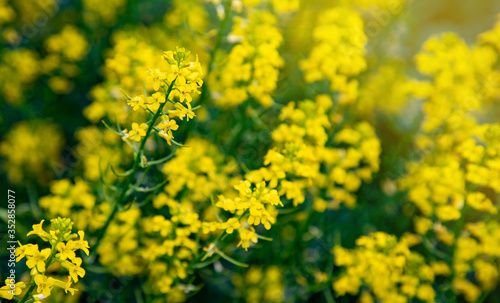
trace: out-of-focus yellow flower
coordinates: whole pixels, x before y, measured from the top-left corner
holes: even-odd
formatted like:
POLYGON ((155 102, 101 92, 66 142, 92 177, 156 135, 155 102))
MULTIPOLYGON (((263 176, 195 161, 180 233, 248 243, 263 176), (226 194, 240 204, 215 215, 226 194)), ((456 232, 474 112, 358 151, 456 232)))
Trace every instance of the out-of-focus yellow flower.
POLYGON ((6 170, 10 181, 14 183, 18 183, 24 180, 32 178, 40 183, 46 182, 54 173, 59 168, 59 158, 64 142, 61 132, 57 126, 40 120, 34 120, 29 122, 21 122, 13 126, 9 132, 5 136, 4 141, 0 143, 0 154, 7 160, 5 164, 6 170))

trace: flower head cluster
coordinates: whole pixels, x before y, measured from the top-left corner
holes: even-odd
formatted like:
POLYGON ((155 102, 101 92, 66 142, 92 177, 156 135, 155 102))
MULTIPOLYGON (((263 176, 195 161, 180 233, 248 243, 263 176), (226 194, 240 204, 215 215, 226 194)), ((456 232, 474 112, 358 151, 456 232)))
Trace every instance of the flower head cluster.
POLYGON ((38 54, 32 50, 19 48, 14 50, 4 50, 0 55, 0 73, 3 75, 8 75, 8 77, 0 77, 0 93, 7 102, 15 105, 19 105, 23 103, 25 99, 24 93, 35 81, 41 73, 38 54), (26 68, 27 65, 31 68, 26 68))
POLYGON ((421 96, 427 98, 423 108, 426 118, 423 128, 427 133, 440 128, 455 129, 464 127, 461 122, 471 117, 471 111, 481 109, 484 103, 489 102, 493 96, 498 96, 500 92, 496 86, 500 79, 500 74, 495 67, 499 55, 490 47, 481 45, 471 48, 459 37, 451 32, 437 36, 431 37, 424 45, 422 50, 416 57, 417 67, 421 73, 432 77, 433 81, 426 89, 421 90, 421 96))
POLYGON ((481 44, 491 46, 495 48, 497 53, 500 53, 500 15, 497 16, 498 21, 493 29, 480 35, 480 40, 481 44))
POLYGON ((281 110, 280 118, 283 122, 271 133, 275 146, 265 155, 264 164, 268 166, 251 172, 247 176, 252 182, 269 181, 272 187, 280 183, 279 192, 287 197, 295 206, 305 202, 305 192, 309 190, 315 191, 320 188, 325 190, 326 195, 315 200, 315 209, 322 212, 327 208, 338 208, 341 203, 349 207, 354 207, 356 203, 356 198, 353 194, 361 185, 362 181, 370 182, 372 174, 379 170, 380 143, 372 127, 366 122, 359 123, 352 126, 346 126, 335 134, 331 135, 332 125, 328 113, 334 120, 335 114, 331 111, 332 103, 331 98, 325 95, 321 95, 316 98, 315 102, 307 100, 296 103, 291 102, 281 110), (334 140, 328 140, 330 135, 334 140))
POLYGON ((140 220, 141 215, 141 211, 135 208, 131 208, 116 215, 110 223, 104 236, 96 250, 99 255, 100 261, 109 271, 118 276, 129 275, 135 275, 141 272, 143 268, 139 257, 135 253, 138 246, 138 234, 137 225, 140 220))
POLYGON ((497 266, 500 259, 500 224, 496 221, 486 222, 470 223, 466 225, 465 232, 457 239, 455 256, 453 262, 453 267, 455 275, 452 284, 454 289, 457 294, 462 294, 468 302, 476 302, 483 291, 487 292, 493 290, 497 285, 500 278, 500 268, 497 266), (472 275, 475 279, 470 279, 472 275))
MULTIPOLYGON (((300 1, 298 0, 243 0, 241 1, 236 1, 232 3, 232 7, 236 12, 240 13, 244 8, 251 9, 255 9, 256 7, 268 5, 268 3, 271 4, 275 12, 279 14, 282 14, 294 12, 298 10, 300 6, 300 1)), ((220 0, 210 0, 215 3, 221 2, 220 0)))
POLYGON ((97 250, 102 264, 116 276, 133 275, 139 275, 145 278, 145 291, 154 295, 160 295, 167 296, 169 301, 181 301, 192 289, 186 284, 192 273, 191 263, 200 250, 196 239, 201 227, 201 222, 198 215, 192 205, 188 202, 180 202, 168 197, 165 193, 161 193, 154 198, 153 204, 169 211, 169 216, 160 215, 144 216, 139 209, 133 208, 120 213, 113 219, 97 250))
POLYGON ((283 64, 283 60, 278 53, 278 49, 282 41, 282 35, 276 26, 277 21, 275 16, 268 12, 260 11, 254 11, 247 20, 236 16, 234 26, 228 38, 231 42, 237 42, 224 60, 224 65, 214 73, 210 80, 214 99, 218 105, 233 107, 239 105, 251 97, 266 107, 270 106, 273 102, 271 95, 276 88, 279 74, 279 69, 283 64))
POLYGON ((62 94, 70 92, 73 89, 74 85, 71 79, 77 76, 80 71, 77 63, 83 59, 87 53, 88 43, 82 32, 77 28, 71 25, 67 25, 62 28, 60 33, 48 37, 45 42, 45 47, 47 54, 40 62, 42 72, 50 77, 48 81, 48 85, 55 93, 62 94))
MULTIPOLYGON (((187 285, 180 281, 187 281, 193 272, 191 266, 192 262, 197 254, 200 253, 200 246, 196 241, 196 235, 198 235, 201 229, 201 221, 192 204, 188 202, 177 202, 173 200, 169 200, 167 207, 171 216, 167 217, 161 215, 151 216, 141 220, 141 245, 137 252, 142 259, 149 264, 148 274, 149 292, 156 294, 167 294, 171 300, 182 298, 190 291, 187 285)), ((163 193, 156 197, 157 200, 169 198, 163 193)))
POLYGON ((15 16, 16 14, 14 10, 9 4, 6 0, 1 0, 0 3, 0 10, 2 17, 1 19, 0 17, 0 25, 2 25, 5 23, 11 22, 11 21, 15 20, 15 16))
POLYGON ((64 142, 62 134, 59 128, 55 125, 39 120, 34 120, 29 122, 21 122, 13 126, 11 130, 4 136, 4 141, 0 143, 0 154, 7 160, 5 164, 8 177, 11 182, 16 183, 32 178, 37 182, 42 183, 46 182, 52 175, 54 170, 57 166, 64 142))
MULTIPOLYGON (((165 51, 162 57, 169 65, 171 71, 165 72, 158 70, 149 70, 149 76, 146 78, 148 83, 152 84, 155 91, 159 91, 160 87, 166 88, 172 84, 175 81, 172 93, 173 97, 178 97, 180 103, 185 102, 190 104, 192 100, 192 94, 195 93, 199 94, 199 88, 203 85, 201 65, 197 58, 192 62, 187 61, 191 53, 183 48, 177 48, 176 51, 165 51)), ((155 100, 161 103, 162 100, 155 100)))
POLYGON ((427 302, 434 302, 435 292, 432 286, 435 276, 431 266, 427 265, 423 257, 417 253, 411 252, 407 243, 402 240, 398 241, 396 237, 385 233, 377 232, 367 236, 363 236, 356 240, 356 247, 352 249, 347 249, 337 246, 333 250, 335 257, 335 265, 346 268, 333 283, 333 288, 338 295, 350 294, 355 295, 359 293, 361 289, 366 288, 362 296, 369 298, 372 303, 374 298, 385 302, 409 302, 414 298, 427 302))
MULTIPOLYGON (((500 128, 496 125, 471 126, 467 131, 458 132, 455 138, 449 134, 443 134, 438 137, 435 144, 428 145, 424 151, 429 153, 418 163, 409 164, 408 175, 399 181, 402 189, 409 189, 408 197, 419 209, 423 215, 428 216, 436 215, 439 220, 447 221, 460 219, 464 205, 480 212, 490 213, 494 215, 498 213, 498 208, 485 193, 486 187, 497 193, 500 193, 500 184, 497 179, 500 174, 498 156, 500 152, 499 148, 500 136, 500 128)), ((423 136, 420 140, 420 144, 430 144, 430 138, 423 136)))
MULTIPOLYGON (((158 69, 150 69, 145 81, 152 86, 155 92, 150 96, 136 96, 132 98, 128 97, 127 103, 131 106, 133 111, 144 110, 158 116, 161 112, 160 120, 155 129, 160 137, 164 138, 170 146, 174 137, 172 132, 178 129, 177 123, 174 118, 186 119, 186 121, 195 117, 191 103, 193 99, 192 95, 200 93, 199 89, 203 83, 201 66, 197 58, 192 62, 187 62, 191 53, 183 48, 177 48, 176 51, 168 51, 164 53, 162 58, 168 63, 169 68, 169 72, 164 72, 158 69), (167 112, 163 110, 167 102, 171 102, 174 106, 167 112)), ((132 130, 124 130, 123 140, 141 141, 143 137, 147 136, 149 130, 154 129, 146 123, 142 123, 132 122, 132 130)))
POLYGON ((63 216, 72 219, 75 223, 77 228, 92 231, 102 228, 107 218, 109 211, 109 202, 96 204, 96 197, 90 187, 90 183, 76 177, 73 184, 69 179, 58 180, 51 182, 50 190, 51 194, 40 198, 39 203, 40 207, 48 212, 52 216, 63 216))
POLYGON ((241 246, 247 250, 250 246, 250 242, 257 243, 257 235, 253 226, 263 225, 266 229, 270 229, 276 221, 277 212, 275 206, 283 206, 277 190, 267 188, 265 182, 259 182, 253 189, 250 181, 246 180, 240 182, 235 188, 238 192, 238 196, 234 198, 227 198, 221 194, 214 206, 229 212, 231 217, 227 221, 217 222, 203 222, 203 233, 209 233, 218 230, 224 230, 227 234, 231 234, 237 230, 241 239, 237 246, 241 246))
POLYGON ((90 105, 85 108, 83 112, 87 119, 95 123, 106 117, 110 119, 116 119, 122 126, 127 122, 129 114, 127 108, 123 106, 122 96, 120 89, 134 96, 139 95, 144 92, 144 86, 137 83, 144 83, 144 79, 148 74, 148 67, 157 66, 160 68, 167 68, 167 62, 159 58, 158 53, 162 51, 147 42, 149 42, 142 33, 136 30, 126 30, 115 32, 112 37, 113 47, 105 58, 105 64, 103 67, 105 82, 94 86, 90 92, 90 96, 93 101, 90 105))
POLYGON ((449 273, 452 278, 452 287, 456 295, 461 295, 469 302, 477 301, 482 293, 488 292, 498 280, 498 255, 491 250, 498 245, 498 205, 495 201, 495 197, 500 191, 500 163, 498 159, 500 152, 500 127, 496 124, 479 124, 473 112, 483 109, 484 104, 494 102, 498 92, 498 72, 495 67, 499 61, 490 32, 481 36, 481 44, 471 48, 456 35, 450 33, 431 38, 424 46, 424 50, 417 56, 417 64, 421 72, 434 77, 424 92, 424 121, 416 141, 417 147, 422 156, 419 160, 409 163, 406 176, 399 180, 400 189, 408 190, 408 200, 417 206, 419 215, 414 217, 414 225, 417 233, 430 237, 434 237, 452 250, 449 273))
POLYGON ((366 62, 364 56, 365 51, 364 48, 367 38, 364 32, 363 21, 357 12, 349 8, 341 7, 335 7, 324 12, 319 16, 318 23, 313 32, 313 37, 316 42, 307 59, 300 62, 300 66, 304 73, 305 80, 309 83, 317 81, 326 80, 330 81, 330 90, 340 92, 339 104, 351 103, 357 98, 358 90, 358 81, 350 78, 357 75, 366 68, 366 62))
POLYGON ((191 139, 186 142, 190 146, 178 150, 175 157, 164 165, 163 170, 167 176, 168 182, 163 191, 151 198, 156 215, 146 215, 134 206, 115 215, 97 249, 100 262, 115 275, 138 275, 144 278, 144 291, 157 296, 166 296, 169 301, 180 301, 193 290, 190 283, 194 269, 200 259, 202 244, 209 237, 201 233, 207 223, 216 225, 216 229, 232 234, 236 231, 240 234, 240 245, 248 248, 251 242, 257 242, 257 235, 248 222, 255 226, 260 225, 268 226, 274 222, 276 214, 267 204, 280 204, 279 196, 276 190, 271 190, 260 184, 253 191, 247 181, 238 187, 241 197, 234 199, 246 205, 246 210, 229 212, 230 218, 225 222, 209 222, 217 217, 214 213, 210 213, 202 206, 216 191, 234 197, 234 189, 229 190, 227 183, 232 184, 230 175, 235 174, 236 167, 230 158, 226 159, 215 146, 201 139, 191 139), (236 217, 244 212, 243 216, 236 217))
POLYGON ((89 185, 81 179, 76 179, 74 186, 69 179, 63 179, 61 180, 53 181, 50 188, 52 195, 46 196, 41 198, 39 203, 41 207, 47 209, 51 215, 60 215, 65 217, 69 216, 71 212, 70 209, 74 206, 80 206, 86 209, 92 209, 95 204, 95 197, 91 192, 89 185))
POLYGON ((258 266, 252 266, 242 275, 237 275, 233 277, 233 282, 238 289, 238 290, 242 292, 241 296, 245 299, 247 303, 253 303, 266 302, 275 303, 282 302, 284 295, 283 274, 283 270, 276 266, 269 266, 265 268, 258 266))
MULTIPOLYGON (((177 198, 180 201, 189 201, 196 204, 207 202, 214 193, 226 193, 242 179, 237 173, 238 168, 235 160, 220 153, 215 145, 206 140, 198 138, 189 138, 185 144, 190 147, 178 149, 175 156, 163 166, 162 171, 165 175, 168 181, 164 188, 169 197, 177 198)), ((155 207, 159 208, 163 205, 154 205, 155 207)))
MULTIPOLYGON (((50 246, 42 249, 36 244, 32 244, 20 245, 15 251, 16 259, 16 263, 25 258, 27 267, 31 269, 30 274, 32 278, 30 292, 36 291, 27 295, 31 295, 40 300, 50 296, 55 287, 63 289, 66 293, 70 292, 73 296, 77 289, 70 287, 85 275, 85 270, 81 267, 82 263, 82 259, 76 255, 77 250, 82 250, 85 254, 89 255, 89 247, 88 242, 84 240, 84 232, 80 230, 77 234, 72 233, 73 222, 68 218, 59 218, 51 220, 51 228, 48 232, 43 229, 44 219, 38 224, 33 225, 33 230, 26 235, 36 235, 50 246), (58 263, 60 267, 65 268, 68 274, 67 281, 62 281, 48 275, 48 270, 54 263, 58 263)), ((0 294, 7 299, 12 299, 13 295, 6 294, 2 291, 0 294)), ((16 295, 21 295, 20 291, 16 290, 16 295)), ((15 286, 23 287, 25 283, 15 286)))

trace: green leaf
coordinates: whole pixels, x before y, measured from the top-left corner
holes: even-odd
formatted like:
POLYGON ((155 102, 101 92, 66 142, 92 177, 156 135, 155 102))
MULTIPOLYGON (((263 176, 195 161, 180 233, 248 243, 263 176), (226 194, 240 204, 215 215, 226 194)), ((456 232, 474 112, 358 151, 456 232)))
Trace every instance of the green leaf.
POLYGON ((216 253, 226 260, 234 264, 235 265, 242 267, 248 267, 249 265, 238 261, 226 255, 226 254, 219 250, 217 250, 216 253))

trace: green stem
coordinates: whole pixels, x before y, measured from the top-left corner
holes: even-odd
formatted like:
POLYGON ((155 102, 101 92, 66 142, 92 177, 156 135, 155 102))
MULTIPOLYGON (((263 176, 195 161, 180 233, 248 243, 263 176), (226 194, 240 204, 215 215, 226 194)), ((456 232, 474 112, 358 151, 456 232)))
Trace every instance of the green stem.
MULTIPOLYGON (((113 206, 112 211, 106 222, 104 226, 100 231, 97 238, 97 244, 101 240, 115 215, 118 210, 118 206, 123 204, 124 200, 127 196, 126 194, 129 188, 131 183, 132 183, 140 165, 141 158, 144 148, 146 142, 154 127, 154 125, 162 113, 163 112, 163 108, 168 101, 162 103, 153 117, 149 125, 145 135, 142 139, 133 164, 130 175, 124 180, 121 186, 121 191, 113 206)), ((170 85, 166 93, 167 100, 171 92, 177 79, 174 79, 170 85)))
MULTIPOLYGON (((28 291, 21 300, 20 303, 22 303, 26 302, 27 299, 30 298, 31 294, 35 288, 36 286, 35 284, 31 286, 28 290, 28 291)), ((32 281, 34 280, 32 277, 32 281)))
POLYGON ((235 265, 242 267, 248 267, 249 265, 238 261, 226 255, 226 254, 219 250, 218 249, 216 253, 226 260, 235 265))

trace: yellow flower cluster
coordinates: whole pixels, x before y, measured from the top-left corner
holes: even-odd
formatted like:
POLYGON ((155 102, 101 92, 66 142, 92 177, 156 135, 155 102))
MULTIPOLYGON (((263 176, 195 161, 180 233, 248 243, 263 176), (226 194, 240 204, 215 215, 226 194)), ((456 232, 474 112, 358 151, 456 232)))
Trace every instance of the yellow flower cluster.
POLYGON ((203 233, 207 234, 219 230, 224 230, 228 234, 232 234, 235 230, 239 233, 240 240, 237 246, 241 246, 246 250, 251 246, 250 242, 257 243, 258 236, 255 232, 254 226, 262 225, 269 230, 276 221, 277 211, 275 206, 283 206, 278 193, 275 189, 268 189, 265 182, 258 183, 253 189, 250 181, 245 180, 240 182, 235 188, 238 192, 238 196, 234 198, 227 198, 221 194, 218 199, 214 206, 221 209, 233 215, 227 221, 211 222, 203 222, 203 233))
POLYGON ((328 115, 335 121, 336 115, 331 111, 332 101, 329 96, 321 95, 314 101, 307 100, 296 103, 292 102, 282 109, 280 116, 282 123, 271 133, 276 146, 265 155, 264 162, 267 166, 251 172, 247 176, 252 182, 269 181, 272 188, 280 184, 279 193, 286 196, 296 206, 304 202, 306 189, 317 194, 318 189, 325 189, 327 194, 322 198, 318 197, 314 203, 316 210, 322 212, 327 208, 336 209, 342 203, 348 207, 354 207, 356 203, 355 193, 361 185, 362 181, 370 182, 372 174, 379 170, 379 157, 381 150, 379 141, 373 129, 368 123, 364 122, 342 128, 336 134, 332 135, 332 124, 328 115), (332 143, 327 139, 332 136, 332 143))
POLYGON ((269 107, 273 102, 271 95, 276 88, 280 69, 284 63, 279 54, 278 49, 283 39, 279 30, 276 26, 277 20, 273 14, 263 11, 255 11, 246 19, 237 16, 229 37, 229 42, 238 42, 233 47, 228 55, 223 59, 224 65, 214 71, 210 79, 212 95, 217 105, 232 107, 239 105, 251 97, 264 106, 269 107))
POLYGON ((42 72, 50 76, 48 83, 50 88, 55 92, 60 94, 67 93, 73 89, 73 83, 69 80, 79 74, 79 69, 76 63, 84 58, 87 52, 88 44, 81 31, 77 28, 71 25, 66 25, 60 32, 49 37, 45 40, 45 45, 48 55, 43 58, 40 63, 42 72))
POLYGON ((277 13, 288 13, 297 11, 300 7, 300 1, 298 0, 272 0, 270 1, 274 9, 277 13))
POLYGON ((141 211, 135 208, 132 208, 125 211, 117 213, 111 222, 106 232, 97 249, 99 256, 100 263, 109 269, 113 273, 119 276, 129 275, 133 275, 141 272, 143 268, 139 262, 139 257, 134 253, 138 246, 138 236, 137 224, 141 216, 141 211))
POLYGON ((500 260, 500 225, 498 221, 487 221, 489 222, 468 223, 465 228, 466 232, 461 237, 457 239, 456 248, 453 263, 454 274, 455 274, 452 284, 455 292, 464 296, 467 301, 475 303, 483 291, 487 292, 493 290, 498 284, 500 273, 500 267, 497 265, 500 260), (472 272, 474 273, 475 283, 468 280, 472 272))
MULTIPOLYGON (((211 220, 218 217, 204 205, 214 193, 219 192, 232 196, 234 191, 229 188, 228 184, 233 184, 237 177, 228 177, 237 171, 233 160, 227 159, 209 142, 199 139, 189 139, 186 143, 189 147, 180 148, 172 159, 165 164, 162 170, 169 181, 160 193, 153 196, 151 203, 157 215, 144 216, 142 211, 137 208, 137 204, 133 204, 130 208, 115 215, 97 249, 100 262, 114 274, 119 276, 128 275, 139 275, 145 279, 144 291, 151 294, 166 297, 169 302, 181 302, 193 289, 189 282, 196 267, 201 258, 203 243, 208 237, 202 233, 203 222, 200 214, 204 215, 204 220, 211 220), (203 183, 203 188, 193 188, 203 183)), ((237 222, 230 226, 237 218, 231 218, 226 222, 221 224, 221 229, 230 232, 237 229, 241 234, 241 241, 249 241, 257 236, 252 228, 236 227, 237 222)), ((263 214, 264 209, 259 208, 258 201, 252 201, 253 223, 258 226, 257 215, 253 209, 263 214)), ((259 200, 275 198, 270 191, 261 187, 259 200)), ((208 244, 207 254, 215 249, 208 244)), ((267 217, 262 219, 258 217, 259 222, 267 222, 267 217)), ((104 202, 96 207, 110 204, 104 202)), ((250 216, 247 210, 246 218, 250 216)))
POLYGON ((134 275, 144 276, 146 281, 144 288, 145 292, 157 295, 166 295, 169 301, 183 301, 184 296, 191 291, 187 282, 192 274, 191 263, 200 252, 199 245, 195 239, 201 227, 201 222, 198 215, 190 202, 178 202, 168 197, 165 193, 161 193, 153 199, 153 205, 160 209, 165 205, 168 210, 169 216, 159 215, 142 217, 141 211, 135 207, 117 214, 109 226, 105 235, 97 249, 101 263, 117 276, 134 275))
POLYGON ((409 246, 404 240, 398 241, 396 237, 382 232, 378 232, 358 238, 354 249, 347 249, 337 246, 333 250, 335 257, 335 265, 346 268, 333 283, 333 288, 338 295, 350 294, 355 295, 359 293, 360 289, 364 289, 362 296, 364 302, 373 302, 373 296, 379 301, 401 303, 409 302, 414 298, 427 302, 434 302, 435 292, 432 286, 435 276, 432 267, 426 264, 424 258, 417 253, 410 251, 409 246))
MULTIPOLYGON (((120 124, 125 124, 129 114, 126 108, 123 107, 121 89, 132 95, 143 93, 144 88, 136 83, 143 83, 144 79, 148 74, 148 68, 154 67, 167 68, 167 62, 158 58, 159 49, 149 45, 143 37, 144 33, 133 31, 119 31, 112 36, 114 47, 106 58, 103 71, 106 81, 92 88, 90 95, 94 102, 85 108, 83 113, 87 119, 94 123, 96 123, 105 117, 113 120, 117 119, 120 124), (140 53, 136 49, 141 49, 140 53)), ((148 91, 153 90, 149 86, 148 91)))
MULTIPOLYGON (((201 66, 197 58, 195 62, 187 62, 190 52, 178 47, 176 51, 169 51, 164 53, 163 59, 169 63, 169 71, 165 72, 158 69, 154 69, 149 70, 149 74, 146 78, 147 82, 152 85, 155 92, 151 96, 143 95, 129 97, 127 102, 132 108, 134 112, 140 109, 147 111, 156 116, 160 115, 160 121, 154 129, 160 137, 164 138, 170 146, 174 137, 172 131, 178 130, 178 126, 174 118, 186 119, 188 121, 196 116, 191 105, 193 99, 192 94, 200 93, 199 90, 203 83, 201 76, 201 66), (168 114, 162 111, 168 100, 174 105, 168 112, 168 114), (172 101, 175 97, 177 101, 172 101)), ((144 123, 139 124, 134 122, 130 131, 124 129, 122 139, 126 140, 141 141, 148 133, 152 129, 148 124, 144 123)))
POLYGON ((467 205, 478 211, 496 214, 498 210, 484 193, 484 188, 490 188, 495 192, 500 192, 498 177, 500 173, 498 161, 500 136, 499 126, 495 124, 477 125, 471 112, 480 108, 499 92, 490 88, 491 84, 484 79, 497 79, 498 72, 492 68, 497 60, 497 54, 488 46, 477 46, 471 50, 463 41, 453 34, 444 34, 441 39, 432 38, 425 44, 424 49, 416 58, 420 71, 435 77, 427 90, 428 95, 424 106, 425 120, 422 126, 423 133, 419 136, 416 142, 424 157, 417 163, 411 163, 408 168, 408 175, 400 181, 400 188, 409 189, 408 198, 416 204, 424 216, 436 215, 442 221, 456 220, 460 218, 462 209, 467 205))
MULTIPOLYGON (((100 262, 118 275, 147 274, 151 283, 151 291, 160 287, 162 293, 168 293, 172 297, 177 289, 169 286, 178 278, 175 273, 188 270, 186 260, 193 260, 193 254, 198 253, 198 246, 194 245, 194 237, 202 225, 191 203, 193 201, 204 202, 214 191, 225 191, 227 179, 225 173, 235 172, 234 164, 225 164, 224 158, 216 150, 214 146, 200 139, 187 140, 190 147, 180 149, 177 156, 165 165, 164 171, 172 167, 173 179, 165 188, 167 194, 161 193, 153 199, 152 204, 157 210, 166 206, 170 215, 169 219, 163 216, 141 217, 141 211, 135 208, 118 213, 111 223, 97 250, 100 256, 100 262), (184 256, 175 262, 179 269, 174 269, 173 265, 161 262, 162 256, 172 257, 173 251, 181 250, 184 256), (208 191, 199 193, 191 190, 196 180, 204 183, 208 191), (168 277, 157 278, 165 271, 160 269, 165 267, 172 268, 168 277), (147 269, 145 264, 155 259, 158 267, 147 269), (181 171, 188 171, 190 175, 183 177, 181 171), (170 197, 179 196, 180 203, 170 197), (187 192, 178 186, 191 189, 187 192), (186 249, 190 250, 192 254, 186 255, 186 249), (190 172, 192 167, 200 169, 190 172), (187 195, 177 195, 181 191, 187 195), (171 242, 163 242, 173 238, 171 242), (119 251, 113 248, 120 247, 119 251), (158 238, 159 233, 163 236, 158 238)), ((88 183, 76 178, 74 185, 67 179, 52 182, 51 195, 40 198, 40 206, 54 215, 63 215, 68 214, 78 223, 78 227, 95 231, 101 229, 110 213, 110 206, 108 202, 96 203, 96 198, 91 192, 88 183)), ((183 280, 187 274, 179 273, 183 280)))
MULTIPOLYGON (((70 292, 73 296, 77 289, 70 287, 85 275, 85 270, 81 267, 82 259, 76 256, 76 251, 81 250, 89 256, 89 247, 88 242, 84 240, 84 233, 81 229, 78 234, 72 233, 73 223, 70 219, 57 217, 59 218, 51 220, 51 229, 47 233, 43 228, 44 219, 38 224, 33 225, 33 230, 28 233, 27 236, 36 235, 51 246, 40 250, 38 244, 29 244, 23 245, 19 243, 20 246, 15 249, 16 263, 25 258, 27 267, 31 269, 31 281, 27 283, 22 282, 16 283, 15 295, 18 296, 22 294, 22 289, 27 285, 31 286, 22 298, 16 298, 16 301, 22 300, 23 302, 32 296, 38 301, 50 296, 55 287, 63 289, 66 293, 70 292), (57 279, 47 275, 49 268, 55 264, 57 264, 67 270, 68 274, 66 282, 57 279)), ((0 291, 0 297, 12 300, 15 296, 5 291, 7 286, 4 286, 0 291)))
POLYGON ((499 14, 497 18, 499 19, 499 20, 493 29, 480 35, 480 40, 481 44, 485 45, 489 45, 495 48, 498 54, 499 53, 500 53, 500 24, 500 16, 499 14))
POLYGON ((79 206, 91 211, 95 204, 95 198, 91 193, 91 188, 86 182, 80 179, 76 179, 74 186, 69 179, 63 179, 61 180, 57 180, 52 182, 50 189, 52 195, 41 198, 39 202, 40 206, 48 210, 51 215, 59 215, 67 217, 71 214, 71 208, 74 206, 79 206))
MULTIPOLYGON (((298 10, 300 6, 300 0, 242 0, 241 2, 237 1, 233 2, 233 8, 239 13, 243 8, 243 6, 247 8, 253 8, 261 5, 270 3, 274 9, 275 12, 281 14, 294 12, 298 10)), ((213 2, 220 2, 220 0, 213 0, 213 2)))
MULTIPOLYGON (((128 109, 123 107, 121 89, 133 97, 144 92, 143 81, 149 74, 149 69, 169 70, 169 64, 157 55, 164 47, 173 48, 177 45, 184 45, 199 54, 200 60, 206 58, 206 52, 195 39, 191 39, 193 31, 204 33, 206 25, 206 13, 202 8, 199 0, 191 0, 189 1, 173 1, 172 8, 164 17, 164 22, 146 27, 129 28, 115 31, 111 37, 113 47, 105 53, 105 63, 103 67, 104 81, 92 88, 90 95, 93 102, 85 108, 83 113, 87 119, 95 124, 105 117, 111 120, 117 120, 123 127, 127 122, 129 115, 128 109)), ((153 87, 146 82, 147 91, 152 91, 153 87)))
POLYGON ((18 106, 24 102, 24 92, 31 86, 41 73, 39 65, 39 57, 35 51, 20 48, 15 50, 5 50, 0 53, 0 73, 4 75, 8 75, 8 77, 0 77, 0 93, 7 102, 18 106), (28 66, 31 68, 26 68, 28 66))
POLYGON ((357 98, 359 81, 350 78, 357 75, 366 68, 366 61, 364 57, 365 52, 364 48, 367 38, 364 32, 363 21, 357 12, 349 8, 343 7, 336 7, 323 12, 318 18, 318 23, 312 34, 315 42, 313 47, 307 59, 300 62, 300 67, 304 73, 305 81, 309 83, 324 80, 328 80, 330 84, 330 90, 340 92, 339 103, 344 104, 352 103, 357 98))
POLYGON ((176 151, 176 156, 169 161, 163 166, 162 171, 165 175, 168 181, 164 188, 169 197, 173 197, 181 201, 190 201, 197 204, 204 203, 210 199, 213 194, 217 192, 222 193, 226 192, 239 182, 242 178, 237 174, 238 167, 234 159, 224 156, 220 153, 215 145, 205 140, 197 138, 191 138, 186 141, 186 148, 181 148, 176 151))
POLYGON ((148 280, 149 284, 148 291, 155 294, 168 294, 168 298, 177 298, 177 302, 189 292, 189 286, 179 281, 187 281, 192 273, 192 263, 197 255, 200 253, 200 247, 196 240, 196 235, 200 232, 201 222, 198 215, 192 205, 188 202, 183 202, 179 203, 169 198, 164 194, 160 194, 155 199, 154 203, 165 203, 171 216, 167 217, 160 215, 145 218, 141 220, 141 246, 137 253, 144 261, 148 263, 149 269, 148 280))
POLYGON ((283 302, 284 293, 283 276, 282 270, 276 266, 269 266, 265 268, 258 266, 252 266, 242 275, 235 275, 232 280, 234 284, 241 293, 239 296, 245 299, 247 303, 254 303, 267 302, 274 303, 283 302))
POLYGON ((418 163, 411 163, 408 168, 408 175, 399 181, 401 189, 409 189, 408 197, 419 209, 423 215, 428 216, 436 215, 442 221, 456 220, 460 218, 464 204, 478 211, 497 215, 498 207, 493 205, 491 200, 484 193, 485 188, 489 188, 496 193, 500 193, 500 163, 498 159, 500 142, 500 127, 496 125, 487 125, 477 126, 471 125, 467 131, 456 132, 454 136, 450 134, 439 135, 434 141, 429 137, 422 136, 419 143, 429 148, 431 152, 418 163), (430 142, 436 142, 435 146, 430 142))
POLYGON ((433 76, 433 81, 426 89, 422 89, 421 96, 427 99, 423 108, 426 120, 423 126, 423 131, 430 132, 441 127, 447 128, 452 130, 462 127, 462 121, 470 117, 471 111, 481 109, 483 103, 487 102, 493 97, 499 95, 500 91, 496 85, 500 80, 500 72, 494 68, 499 56, 491 47, 479 45, 472 48, 468 47, 463 40, 453 33, 446 33, 439 36, 431 37, 424 45, 422 50, 416 57, 417 68, 423 74, 433 76))
POLYGON ((104 2, 97 0, 83 0, 82 2, 84 9, 85 14, 84 15, 85 20, 89 25, 93 25, 97 22, 101 22, 108 26, 115 24, 117 17, 124 7, 127 2, 126 0, 113 0, 104 2))
POLYGON ((41 120, 34 120, 30 122, 21 122, 13 126, 11 130, 5 136, 4 141, 0 143, 0 155, 6 159, 5 167, 10 182, 15 183, 23 182, 30 180, 40 183, 44 183, 48 181, 59 168, 59 158, 64 143, 62 134, 58 127, 41 120))
POLYGON ((95 231, 102 227, 109 214, 109 203, 104 203, 96 204, 96 197, 93 193, 89 183, 79 178, 76 178, 73 185, 69 179, 56 180, 51 183, 50 190, 51 194, 40 198, 39 203, 40 207, 46 210, 52 216, 62 216, 71 218, 75 223, 77 229, 85 229, 91 231, 95 231))
POLYGON ((7 0, 0 0, 0 25, 2 25, 6 23, 8 23, 14 20, 16 16, 16 14, 12 7, 8 5, 7 0))
POLYGON ((70 25, 66 25, 59 34, 55 34, 49 37, 45 41, 45 48, 47 55, 40 59, 41 55, 32 50, 23 49, 9 50, 5 50, 0 57, 0 72, 10 75, 7 77, 3 77, 0 81, 0 92, 8 102, 17 105, 24 103, 23 92, 42 74, 46 74, 50 76, 48 83, 49 87, 56 93, 66 93, 73 89, 73 83, 69 80, 79 74, 79 69, 76 63, 84 58, 88 47, 88 43, 82 33, 75 27, 70 25))
POLYGON ((493 288, 498 280, 498 254, 494 252, 498 244, 498 204, 493 201, 500 192, 500 126, 496 124, 478 124, 474 112, 482 109, 484 104, 494 101, 498 94, 499 75, 497 70, 498 56, 492 36, 493 31, 482 35, 479 44, 471 48, 454 34, 445 34, 440 37, 433 37, 424 46, 424 50, 416 56, 419 71, 434 78, 421 93, 425 100, 423 108, 425 120, 415 143, 422 157, 417 161, 409 163, 406 176, 399 180, 400 189, 408 190, 408 199, 417 206, 420 215, 414 218, 415 231, 427 237, 434 236, 452 249, 451 268, 452 285, 455 293, 462 296, 469 302, 474 302, 493 288))

